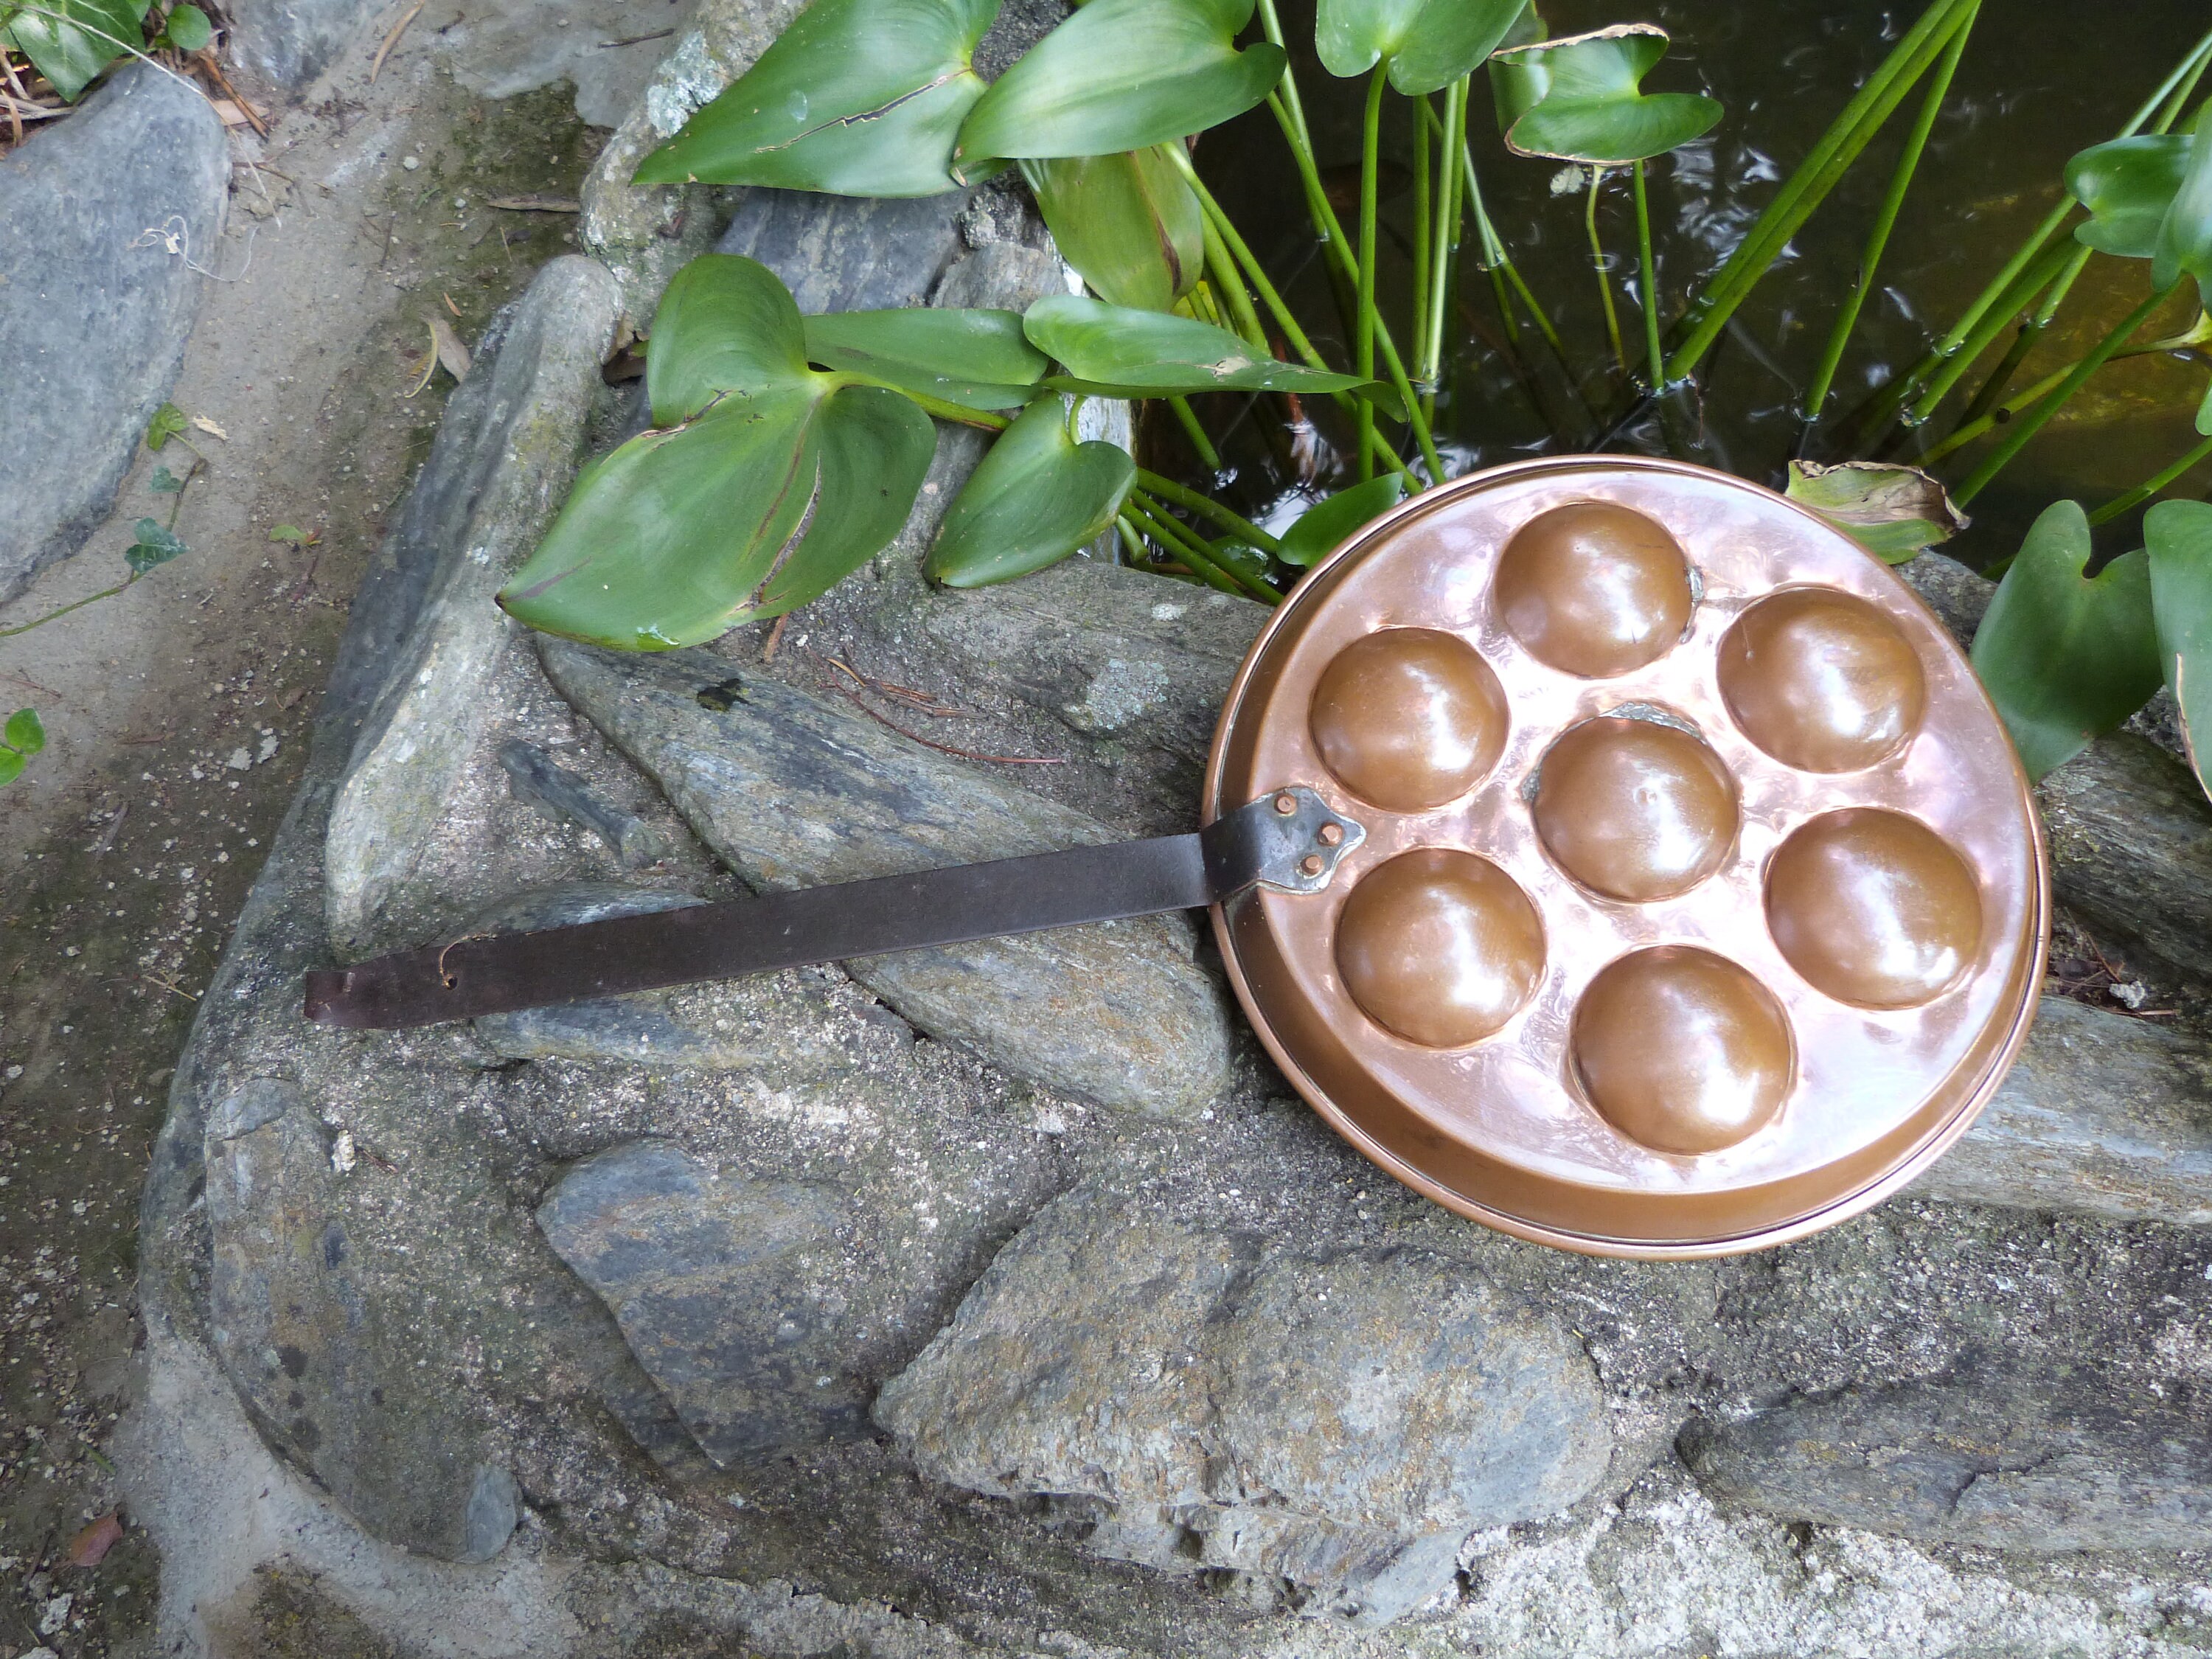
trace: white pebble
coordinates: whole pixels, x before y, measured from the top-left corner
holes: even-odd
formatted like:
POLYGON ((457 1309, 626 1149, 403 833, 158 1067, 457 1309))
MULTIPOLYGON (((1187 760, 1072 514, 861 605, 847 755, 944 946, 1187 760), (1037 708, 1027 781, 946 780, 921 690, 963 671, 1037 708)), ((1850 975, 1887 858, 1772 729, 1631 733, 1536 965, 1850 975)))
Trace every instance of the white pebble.
POLYGON ((421 164, 420 160, 417 156, 410 155, 403 157, 402 165, 405 170, 411 171, 418 169, 421 164))

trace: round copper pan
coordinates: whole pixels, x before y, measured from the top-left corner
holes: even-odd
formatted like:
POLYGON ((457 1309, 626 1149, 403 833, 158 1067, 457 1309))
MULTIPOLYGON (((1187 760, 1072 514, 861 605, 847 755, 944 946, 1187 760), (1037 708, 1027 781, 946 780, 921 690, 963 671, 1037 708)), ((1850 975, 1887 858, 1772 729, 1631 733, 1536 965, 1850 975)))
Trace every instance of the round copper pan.
POLYGON ((1998 718, 1953 640, 1905 585, 1844 534, 1777 494, 1709 470, 1657 459, 1589 458, 1522 463, 1468 477, 1409 501, 1317 564, 1261 632, 1226 702, 1206 776, 1206 818, 1285 785, 1308 784, 1369 833, 1319 896, 1256 890, 1213 912, 1236 993, 1285 1075, 1344 1136, 1395 1178, 1460 1213, 1527 1239, 1595 1254, 1668 1258, 1745 1251, 1799 1237, 1861 1211, 1907 1182, 1967 1128, 2023 1042, 2041 982, 2049 923, 2047 858, 2025 779, 1998 718))

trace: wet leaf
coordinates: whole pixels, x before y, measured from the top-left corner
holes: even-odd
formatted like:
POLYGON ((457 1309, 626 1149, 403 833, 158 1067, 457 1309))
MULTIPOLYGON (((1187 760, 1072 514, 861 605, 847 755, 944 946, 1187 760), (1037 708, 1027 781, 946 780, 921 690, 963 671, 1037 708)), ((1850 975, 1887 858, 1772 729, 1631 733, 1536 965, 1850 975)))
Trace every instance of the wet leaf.
POLYGON ((1923 471, 1902 465, 1852 461, 1832 465, 1792 460, 1785 494, 1839 527, 1885 563, 1900 564, 1966 529, 1972 521, 1952 502, 1938 481, 1923 471))
POLYGON ((1202 210, 1188 183, 1159 147, 1114 155, 1024 161, 1022 170, 1060 253, 1096 294, 1113 305, 1164 312, 1197 283, 1203 263, 1202 210))
POLYGON ((66 100, 74 102, 88 83, 125 50, 142 46, 144 38, 140 21, 146 8, 128 0, 38 0, 38 11, 0 3, 0 45, 9 45, 25 54, 66 100))
POLYGON ((1095 395, 1149 397, 1231 389, 1323 392, 1353 390, 1382 403, 1389 391, 1379 384, 1282 362, 1259 351, 1237 335, 1206 323, 1154 312, 1113 306, 1085 297, 1062 295, 1040 299, 1024 313, 1024 329, 1032 344, 1066 368, 1066 376, 1048 379, 1046 385, 1095 395))
POLYGON ((212 25, 206 14, 197 6, 180 3, 173 8, 167 19, 164 33, 172 46, 182 52, 195 52, 207 47, 212 38, 212 25))
POLYGON ((164 402, 157 410, 149 422, 145 438, 146 447, 151 451, 160 452, 171 439, 181 435, 188 428, 188 420, 183 410, 172 403, 164 402))
POLYGON ((1308 509, 1280 537, 1285 563, 1308 568, 1334 550, 1370 520, 1400 502, 1405 497, 1402 475, 1392 472, 1338 491, 1308 509))
POLYGON ((670 283, 655 315, 646 380, 655 425, 670 427, 697 415, 720 395, 754 396, 805 389, 815 378, 808 365, 804 325, 795 302, 781 280, 763 265, 742 256, 708 254, 690 261, 670 283))
POLYGON ((2094 580, 2082 575, 2092 550, 2087 520, 2078 502, 2056 502, 2037 520, 1999 586, 1972 644, 1972 662, 2004 720, 2031 779, 2039 779, 2127 719, 2158 688, 2162 675, 2148 559, 2141 550, 2112 560, 2094 580))
POLYGON ((40 752, 46 745, 46 738, 40 718, 33 708, 25 708, 14 712, 0 730, 0 741, 24 756, 40 752))
POLYGON ((2188 164, 2160 227, 2153 256, 2152 283, 2161 291, 2185 276, 2196 278, 2203 304, 2212 308, 2212 100, 2199 112, 2188 164))
POLYGON ((1494 60, 1526 73, 1516 83, 1516 102, 1534 95, 1505 132, 1507 145, 1517 154, 1604 166, 1623 166, 1665 153, 1705 134, 1724 113, 1717 101, 1698 94, 1642 94, 1638 84, 1668 51, 1668 36, 1654 24, 1631 24, 1502 50, 1494 60))
POLYGON ((148 482, 147 488, 151 493, 169 494, 180 494, 185 489, 185 482, 175 476, 166 464, 156 465, 148 482))
POLYGON ((2092 217, 2075 228, 2074 236, 2084 245, 2118 257, 2148 258, 2155 252, 2160 228, 2187 170, 2193 140, 2185 134, 2142 134, 2102 143, 2075 155, 2065 166, 2064 177, 2068 191, 2088 210, 2092 217))
POLYGON ((1315 37, 1319 58, 1331 74, 1346 77, 1364 75, 1381 61, 1387 60, 1389 82, 1400 92, 1412 96, 1437 91, 1481 65, 1527 9, 1526 0, 1320 0, 1315 37))
POLYGON ((864 197, 920 197, 950 191, 956 183, 949 170, 957 133, 986 88, 972 67, 973 50, 999 10, 999 0, 816 0, 791 23, 749 70, 691 118, 677 137, 646 158, 634 176, 638 183, 706 182, 773 186, 864 197))
POLYGON ((288 524, 282 524, 274 527, 268 532, 267 538, 271 543, 286 544, 296 548, 312 545, 320 539, 318 532, 288 524))
POLYGON ((118 1510, 111 1510, 95 1518, 71 1537, 65 1549, 64 1560, 72 1567, 88 1569, 98 1565, 113 1547, 125 1534, 118 1510))
POLYGON ((2212 506, 2201 501, 2168 501, 2154 504, 2143 517, 2151 595, 2161 672, 2179 708, 2185 745, 2202 787, 2212 789, 2212 506), (2199 732, 2207 736, 2203 748, 2198 745, 2199 732))
POLYGON ((135 544, 125 550, 125 562, 134 576, 142 576, 155 568, 187 552, 186 543, 155 520, 147 516, 137 520, 134 527, 135 544))
POLYGON ((1255 0, 1091 0, 1022 58, 981 96, 961 128, 953 167, 959 176, 977 177, 980 165, 997 159, 1080 157, 1141 149, 1210 128, 1260 104, 1280 78, 1287 58, 1281 48, 1263 40, 1238 52, 1233 41, 1252 16, 1255 0))
POLYGON ((969 408, 991 410, 1018 407, 1032 398, 1048 363, 1026 340, 1018 313, 1000 310, 921 307, 831 313, 803 319, 804 355, 825 368, 852 374, 969 408))
POLYGON ((1107 531, 1135 478, 1133 459, 1118 446, 1098 440, 1078 443, 1070 434, 1061 398, 1042 398, 1025 410, 988 453, 948 511, 928 557, 927 571, 931 579, 953 587, 973 587, 1012 579, 1054 564, 1107 531))

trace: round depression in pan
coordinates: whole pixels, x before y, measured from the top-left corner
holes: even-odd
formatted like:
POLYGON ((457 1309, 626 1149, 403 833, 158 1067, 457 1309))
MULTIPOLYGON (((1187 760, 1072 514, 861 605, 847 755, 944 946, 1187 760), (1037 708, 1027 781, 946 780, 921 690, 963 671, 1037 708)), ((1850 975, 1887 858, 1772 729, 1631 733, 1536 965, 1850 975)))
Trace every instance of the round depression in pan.
MULTIPOLYGON (((1214 912, 1234 988, 1285 1075, 1343 1135, 1394 1176, 1459 1212, 1530 1239, 1597 1253, 1653 1256, 1718 1254, 1780 1242, 1851 1215, 1906 1182, 1964 1130, 2010 1063, 2033 1011, 2049 924, 2045 852, 2012 746, 1957 647, 1900 580, 1826 523, 1764 488, 1677 462, 1601 457, 1524 463, 1463 478, 1409 501, 1318 565, 1261 630, 1225 703, 1205 781, 1208 818, 1275 788, 1305 783, 1368 832, 1321 893, 1255 890, 1214 912), (1409 738, 1412 753, 1443 757, 1397 806, 1354 785, 1326 758, 1314 711, 1330 669, 1418 632, 1451 639, 1493 679, 1504 714, 1454 691, 1430 708, 1483 706, 1479 743, 1472 722, 1409 738), (1564 522, 1605 592, 1582 611, 1644 624, 1584 630, 1620 649, 1568 662, 1500 566, 1532 525, 1551 538, 1564 522), (1563 744, 1580 732, 1593 764, 1553 773, 1563 744), (1668 586, 1670 547, 1694 578, 1686 599, 1668 586)), ((1577 613, 1577 592, 1555 568, 1542 596, 1554 618, 1577 613)))

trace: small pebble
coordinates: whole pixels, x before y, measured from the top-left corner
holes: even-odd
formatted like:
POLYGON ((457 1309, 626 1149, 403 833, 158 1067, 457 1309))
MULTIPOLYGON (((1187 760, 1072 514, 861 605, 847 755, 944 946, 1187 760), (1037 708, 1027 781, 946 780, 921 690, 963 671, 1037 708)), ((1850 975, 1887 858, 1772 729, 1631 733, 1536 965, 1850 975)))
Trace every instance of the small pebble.
POLYGON ((2108 993, 2116 1000, 2132 1011, 2140 1010, 2149 999, 2149 989, 2143 981, 2136 981, 2114 983, 2108 988, 2108 993))
POLYGON ((411 171, 418 169, 421 164, 418 156, 410 155, 403 158, 402 166, 405 170, 411 171))

